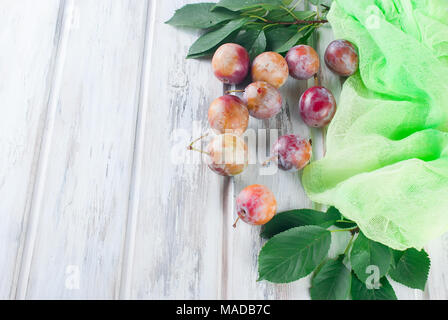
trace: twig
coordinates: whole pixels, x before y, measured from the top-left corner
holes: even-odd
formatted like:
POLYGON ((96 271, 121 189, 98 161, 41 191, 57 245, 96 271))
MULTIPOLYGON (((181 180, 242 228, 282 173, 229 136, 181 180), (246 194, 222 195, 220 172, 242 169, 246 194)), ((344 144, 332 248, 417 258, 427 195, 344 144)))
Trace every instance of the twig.
POLYGON ((270 24, 289 25, 309 24, 323 24, 328 22, 328 20, 298 20, 291 22, 276 22, 267 20, 263 22, 270 24))

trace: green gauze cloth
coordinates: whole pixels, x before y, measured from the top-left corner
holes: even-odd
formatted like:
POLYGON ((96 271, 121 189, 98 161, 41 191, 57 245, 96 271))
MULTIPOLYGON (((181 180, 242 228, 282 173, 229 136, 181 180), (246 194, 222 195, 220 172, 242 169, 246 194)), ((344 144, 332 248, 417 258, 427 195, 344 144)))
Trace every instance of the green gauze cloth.
POLYGON ((399 250, 412 247, 419 249, 448 230, 448 0, 334 0, 328 18, 338 39, 347 39, 359 48, 360 66, 359 71, 345 82, 338 105, 337 113, 328 130, 326 158, 308 165, 303 175, 303 186, 313 201, 334 206, 347 218, 356 222, 367 237, 399 250))

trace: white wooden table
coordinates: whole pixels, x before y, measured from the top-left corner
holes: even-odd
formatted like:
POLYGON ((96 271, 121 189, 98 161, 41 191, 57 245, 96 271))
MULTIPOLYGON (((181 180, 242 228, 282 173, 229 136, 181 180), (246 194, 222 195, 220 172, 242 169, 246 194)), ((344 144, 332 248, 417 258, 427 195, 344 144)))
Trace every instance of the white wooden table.
MULTIPOLYGON (((309 278, 289 285, 274 285, 257 281, 257 255, 262 243, 258 229, 242 224, 233 231, 235 193, 250 184, 259 183, 269 186, 277 196, 280 210, 314 206, 306 197, 298 176, 282 172, 274 176, 259 176, 256 165, 235 179, 218 177, 203 165, 188 164, 194 155, 183 153, 184 163, 174 163, 172 150, 175 145, 185 145, 200 134, 197 126, 207 127, 206 115, 209 103, 227 89, 212 74, 209 60, 185 60, 187 49, 197 36, 196 32, 179 30, 164 24, 177 8, 192 0, 0 0, 0 219, 0 298, 5 299, 169 299, 308 299, 309 278)), ((271 121, 251 121, 251 128, 279 128, 281 133, 295 133, 314 138, 316 158, 323 155, 322 132, 309 130, 301 121, 296 109, 299 97, 309 84, 290 79, 282 91, 286 101, 283 113, 271 121)), ((399 298, 420 299, 448 299, 448 235, 431 243, 428 249, 432 259, 431 275, 425 293, 395 285, 399 298)), ((322 66, 321 81, 337 95, 341 89, 341 81, 322 66)), ((321 54, 332 37, 330 28, 322 28, 314 41, 321 54)))

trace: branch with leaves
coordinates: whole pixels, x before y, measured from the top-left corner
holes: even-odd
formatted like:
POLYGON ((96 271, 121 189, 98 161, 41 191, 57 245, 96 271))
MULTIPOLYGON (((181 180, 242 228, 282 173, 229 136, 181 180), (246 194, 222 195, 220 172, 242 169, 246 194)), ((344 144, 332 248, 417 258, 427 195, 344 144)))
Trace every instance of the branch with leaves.
POLYGON ((269 239, 260 252, 259 257, 259 281, 266 280, 275 283, 289 283, 300 279, 312 274, 310 293, 313 300, 345 300, 351 298, 355 300, 397 300, 395 293, 389 282, 388 277, 411 288, 424 290, 430 267, 430 260, 427 253, 423 250, 409 249, 405 251, 397 251, 367 238, 359 229, 356 223, 344 219, 339 211, 332 206, 327 212, 322 212, 308 209, 294 210, 277 214, 264 228, 261 234, 263 238, 269 239), (328 257, 331 241, 331 234, 336 232, 348 232, 351 236, 344 253, 334 259, 328 257))
POLYGON ((222 0, 217 3, 200 3, 187 5, 176 11, 173 17, 165 23, 178 27, 185 27, 205 30, 204 34, 191 46, 187 58, 196 58, 212 55, 220 45, 230 42, 238 43, 247 49, 252 58, 265 51, 273 51, 284 54, 293 46, 306 43, 309 38, 317 28, 328 22, 324 17, 329 8, 330 1, 315 0, 310 1, 323 10, 311 11, 301 11, 296 9, 303 1, 279 0, 222 0))

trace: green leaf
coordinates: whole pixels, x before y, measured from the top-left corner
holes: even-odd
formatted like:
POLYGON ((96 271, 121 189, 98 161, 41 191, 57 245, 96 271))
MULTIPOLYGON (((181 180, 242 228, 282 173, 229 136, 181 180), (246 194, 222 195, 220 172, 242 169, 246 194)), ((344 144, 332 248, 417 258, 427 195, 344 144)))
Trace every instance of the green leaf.
POLYGON ((329 209, 326 213, 309 209, 298 209, 300 210, 295 210, 279 213, 269 222, 265 226, 261 235, 264 238, 270 238, 278 234, 292 228, 309 225, 313 225, 320 226, 324 228, 327 228, 333 225, 337 220, 341 218, 340 214, 337 210, 329 209))
POLYGON ((392 257, 391 266, 393 268, 395 268, 397 264, 403 255, 405 251, 402 251, 391 249, 392 251, 393 259, 392 257))
POLYGON ((392 287, 386 277, 380 278, 380 289, 368 289, 367 285, 359 280, 353 272, 352 277, 351 293, 353 300, 397 300, 397 298, 393 288, 392 287))
POLYGON ((266 39, 264 31, 260 29, 248 29, 243 33, 239 35, 235 42, 245 47, 249 54, 251 59, 253 59, 260 54, 266 50, 266 39))
POLYGON ((407 286, 411 288, 417 289, 424 290, 427 280, 430 267, 430 260, 428 254, 424 250, 418 251, 415 249, 409 249, 404 252, 396 263, 396 266, 390 270, 389 274, 392 279, 407 286))
POLYGON ((275 236, 264 245, 259 255, 259 281, 263 280, 267 280, 274 283, 287 283, 295 281, 308 275, 321 263, 326 256, 329 250, 331 241, 331 235, 329 231, 323 228, 316 226, 305 226, 291 229, 275 236))
POLYGON ((297 33, 281 46, 275 50, 276 52, 283 53, 289 51, 292 47, 296 45, 303 36, 303 32, 297 32, 297 33))
POLYGON ((356 227, 358 225, 354 222, 350 222, 349 221, 345 222, 336 222, 334 225, 339 228, 342 229, 348 229, 356 227))
POLYGON ((346 300, 349 296, 351 284, 351 274, 350 272, 343 263, 343 256, 342 256, 335 260, 328 260, 312 278, 310 292, 312 300, 346 300))
POLYGON ((274 7, 283 5, 282 1, 280 0, 221 0, 215 7, 213 10, 215 10, 220 7, 228 9, 232 11, 238 11, 245 10, 261 6, 269 9, 274 7))
POLYGON ((275 51, 278 47, 279 48, 287 41, 293 36, 296 34, 297 30, 297 26, 277 26, 265 31, 267 40, 267 50, 271 51, 275 51))
POLYGON ((238 34, 238 31, 235 31, 218 44, 212 48, 203 52, 201 52, 197 54, 188 55, 187 58, 188 59, 196 59, 204 57, 208 57, 213 56, 213 55, 215 52, 222 44, 227 43, 234 43, 236 38, 238 34))
POLYGON ((298 26, 294 25, 288 27, 282 26, 273 28, 268 31, 266 31, 266 35, 268 43, 268 50, 273 51, 280 53, 285 53, 292 47, 299 44, 305 44, 314 31, 316 27, 312 25, 307 26, 307 28, 299 32, 298 31, 298 26))
POLYGON ((371 274, 367 273, 369 265, 378 267, 380 274, 380 278, 386 275, 390 268, 392 259, 392 252, 389 248, 377 242, 368 239, 361 231, 353 245, 350 256, 351 265, 358 278, 364 283, 371 274))
POLYGON ((172 18, 165 23, 179 27, 189 27, 203 29, 213 27, 219 24, 233 19, 239 15, 234 12, 221 8, 211 12, 211 9, 217 4, 213 3, 199 3, 195 4, 189 4, 177 10, 172 18))
POLYGON ((197 55, 206 52, 215 47, 224 41, 228 37, 233 33, 241 29, 248 20, 246 17, 241 19, 233 20, 218 29, 214 30, 203 35, 191 46, 188 54, 187 58, 197 57, 197 55))

